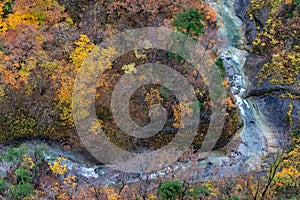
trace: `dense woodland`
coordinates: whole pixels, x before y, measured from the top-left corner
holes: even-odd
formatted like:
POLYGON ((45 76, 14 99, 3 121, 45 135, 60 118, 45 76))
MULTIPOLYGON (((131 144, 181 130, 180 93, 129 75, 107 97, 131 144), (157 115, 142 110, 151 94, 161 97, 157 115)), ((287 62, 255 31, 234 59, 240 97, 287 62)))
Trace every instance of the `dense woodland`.
MULTIPOLYGON (((299 99, 300 47, 300 0, 285 0, 265 1, 251 0, 251 5, 246 12, 256 26, 258 34, 250 46, 249 53, 265 57, 266 62, 255 77, 257 87, 268 84, 290 88, 282 95, 293 100, 287 113, 288 133, 285 149, 278 153, 266 172, 254 172, 236 177, 198 182, 182 179, 177 181, 172 175, 154 180, 146 179, 137 183, 125 184, 121 178, 120 183, 103 187, 83 183, 80 178, 69 174, 60 158, 49 164, 42 156, 43 147, 37 147, 34 153, 19 145, 24 141, 41 139, 61 144, 66 150, 73 148, 83 148, 74 126, 72 111, 72 91, 77 72, 91 51, 106 38, 127 29, 164 26, 191 37, 216 56, 216 50, 223 40, 217 36, 217 15, 214 10, 206 1, 176 0, 90 0, 1 0, 0 8, 0 141, 3 146, 10 146, 6 151, 1 153, 1 160, 15 163, 0 180, 0 196, 3 199, 168 199, 300 199, 300 125, 292 120, 293 103, 299 99), (258 20, 256 12, 263 9, 268 9, 268 16, 265 24, 258 20)), ((110 100, 113 88, 122 75, 133 72, 135 66, 150 62, 162 63, 171 66, 182 74, 197 90, 198 105, 185 105, 186 109, 201 108, 200 124, 191 148, 195 151, 200 148, 209 124, 211 109, 207 86, 203 84, 203 79, 191 71, 188 63, 180 57, 158 49, 143 49, 127 53, 114 61, 98 82, 95 100, 97 116, 110 141, 129 151, 138 151, 145 148, 156 149, 168 143, 175 135, 180 125, 180 104, 174 94, 163 85, 146 85, 136 91, 130 102, 130 115, 139 124, 149 123, 149 108, 158 102, 166 108, 168 117, 164 130, 154 137, 144 140, 126 136, 113 121, 110 106, 110 100)), ((222 60, 216 58, 216 64, 224 80, 223 84, 227 91, 227 97, 223 99, 227 103, 225 124, 220 138, 216 143, 215 148, 224 147, 243 125, 235 99, 230 90, 222 60)), ((114 54, 112 48, 107 54, 114 54)))

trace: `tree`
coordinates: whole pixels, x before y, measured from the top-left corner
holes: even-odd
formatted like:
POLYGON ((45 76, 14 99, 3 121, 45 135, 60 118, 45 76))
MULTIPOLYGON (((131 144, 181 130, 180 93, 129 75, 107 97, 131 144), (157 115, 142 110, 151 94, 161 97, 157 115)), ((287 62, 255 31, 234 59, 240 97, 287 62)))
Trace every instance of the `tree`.
POLYGON ((198 9, 196 9, 192 8, 188 10, 186 9, 185 8, 183 13, 179 13, 176 18, 172 24, 176 29, 176 30, 189 36, 196 39, 203 33, 204 25, 202 22, 204 20, 204 16, 200 13, 198 9))

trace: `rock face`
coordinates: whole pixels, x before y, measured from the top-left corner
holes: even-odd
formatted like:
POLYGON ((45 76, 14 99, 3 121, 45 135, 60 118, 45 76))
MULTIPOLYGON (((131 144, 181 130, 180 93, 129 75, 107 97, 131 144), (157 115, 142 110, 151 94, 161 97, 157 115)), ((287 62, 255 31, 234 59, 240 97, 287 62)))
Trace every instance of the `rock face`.
POLYGON ((254 54, 250 54, 247 58, 246 62, 244 66, 244 72, 248 79, 249 79, 248 84, 248 91, 250 91, 254 89, 255 85, 257 85, 257 82, 255 78, 257 74, 261 69, 263 66, 267 61, 267 59, 263 56, 258 55, 254 54))
MULTIPOLYGON (((252 101, 257 110, 261 113, 265 121, 272 126, 274 130, 278 130, 280 139, 286 137, 285 133, 289 130, 300 130, 300 99, 299 97, 300 93, 299 89, 295 86, 277 85, 273 85, 268 82, 268 80, 263 80, 263 83, 259 85, 256 76, 268 60, 265 56, 251 53, 248 57, 243 68, 248 83, 247 87, 246 98, 251 98, 252 101), (291 123, 293 127, 289 127, 291 123)), ((236 15, 245 23, 245 34, 247 39, 247 43, 251 45, 257 34, 256 28, 254 24, 250 19, 246 12, 247 7, 250 6, 249 0, 235 0, 235 7, 236 15)), ((269 16, 269 10, 266 6, 252 14, 255 22, 261 32, 269 16)))
POLYGON ((283 129, 288 127, 288 119, 286 115, 289 109, 289 105, 292 101, 291 99, 283 98, 281 98, 275 95, 269 95, 265 96, 261 96, 253 97, 253 98, 261 113, 265 116, 265 120, 266 120, 271 124, 277 128, 278 128, 278 131, 283 131, 285 130, 283 129))
POLYGON ((245 35, 247 40, 247 44, 251 44, 254 40, 257 34, 257 32, 256 28, 254 24, 250 19, 250 18, 246 13, 247 7, 251 5, 250 4, 249 0, 236 0, 234 6, 236 14, 244 23, 246 27, 245 28, 245 35))
POLYGON ((257 25, 258 23, 260 30, 261 32, 262 30, 266 24, 266 22, 268 18, 269 14, 269 10, 268 7, 264 6, 263 8, 262 6, 262 9, 255 12, 254 15, 254 19, 257 25))

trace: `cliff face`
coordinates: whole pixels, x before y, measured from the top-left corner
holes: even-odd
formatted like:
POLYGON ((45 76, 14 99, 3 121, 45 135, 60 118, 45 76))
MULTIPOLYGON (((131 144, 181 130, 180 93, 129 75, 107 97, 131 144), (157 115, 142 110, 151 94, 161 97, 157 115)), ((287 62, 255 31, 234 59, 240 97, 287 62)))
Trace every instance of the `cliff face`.
POLYGON ((283 138, 285 132, 289 130, 298 131, 300 127, 300 99, 299 82, 300 78, 298 72, 299 61, 298 57, 299 53, 297 49, 299 30, 299 26, 295 21, 298 17, 299 9, 294 5, 290 5, 282 4, 276 8, 266 4, 254 9, 255 4, 251 5, 250 0, 235 0, 235 6, 236 14, 245 23, 245 33, 248 45, 254 44, 248 47, 249 54, 244 66, 244 71, 245 75, 248 80, 246 98, 250 98, 259 112, 264 116, 264 120, 280 133, 279 137, 283 138), (286 24, 293 26, 298 26, 295 30, 296 36, 290 32, 280 32, 281 29, 287 29, 286 24), (282 55, 296 55, 295 65, 291 64, 288 56, 282 55), (283 62, 283 68, 272 59, 277 55, 280 55, 277 62, 283 62), (262 42, 264 38, 270 38, 270 40, 263 44, 262 42), (276 44, 272 45, 273 40, 279 41, 281 45, 276 44), (293 81, 287 81, 289 77, 293 77, 293 81), (257 47, 261 48, 261 51, 256 51, 257 47), (285 70, 289 73, 287 77, 284 76, 287 74, 285 70), (270 27, 275 27, 274 30, 270 27), (278 23, 279 25, 272 25, 278 23), (273 65, 269 63, 274 63, 273 65))
POLYGON ((257 31, 255 26, 253 22, 250 19, 249 15, 246 14, 247 10, 247 9, 250 5, 250 4, 249 0, 236 0, 235 3, 235 11, 237 16, 244 22, 245 26, 245 35, 247 40, 247 44, 251 44, 254 40, 257 35, 257 31))

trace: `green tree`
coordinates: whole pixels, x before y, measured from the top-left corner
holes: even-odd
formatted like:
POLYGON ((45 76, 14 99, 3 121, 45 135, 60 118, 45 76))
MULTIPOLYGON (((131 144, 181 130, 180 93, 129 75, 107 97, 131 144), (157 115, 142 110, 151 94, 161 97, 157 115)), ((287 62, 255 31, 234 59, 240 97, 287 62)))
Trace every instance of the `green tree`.
POLYGON ((182 192, 182 187, 179 181, 166 181, 159 187, 158 191, 163 200, 174 200, 177 198, 175 197, 181 196, 183 191, 182 192))
POLYGON ((185 8, 183 13, 179 13, 176 18, 173 22, 172 24, 176 29, 176 30, 193 38, 196 39, 203 33, 204 26, 205 25, 201 22, 205 19, 198 9, 192 8, 188 10, 186 9, 185 8))

